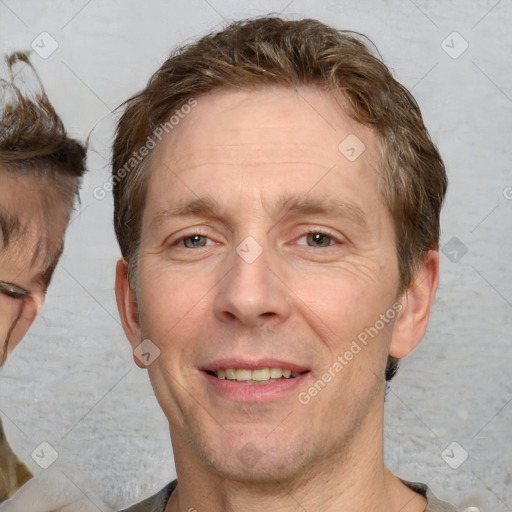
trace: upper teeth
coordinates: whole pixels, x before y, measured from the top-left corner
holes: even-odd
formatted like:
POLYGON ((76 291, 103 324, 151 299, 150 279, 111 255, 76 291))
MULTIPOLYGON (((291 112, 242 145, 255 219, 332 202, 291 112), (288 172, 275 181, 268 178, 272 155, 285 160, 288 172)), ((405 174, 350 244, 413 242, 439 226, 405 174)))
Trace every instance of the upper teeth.
POLYGON ((301 374, 298 372, 293 372, 289 369, 284 369, 275 367, 271 368, 261 368, 253 370, 245 369, 237 369, 229 368, 216 371, 215 374, 219 379, 224 379, 242 381, 265 381, 271 379, 277 379, 282 377, 286 378, 295 377, 301 374))

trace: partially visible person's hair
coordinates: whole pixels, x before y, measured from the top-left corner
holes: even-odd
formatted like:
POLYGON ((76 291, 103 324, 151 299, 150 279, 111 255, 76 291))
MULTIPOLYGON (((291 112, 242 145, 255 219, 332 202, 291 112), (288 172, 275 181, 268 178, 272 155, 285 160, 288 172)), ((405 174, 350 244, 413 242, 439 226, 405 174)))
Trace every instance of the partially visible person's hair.
MULTIPOLYGON (((379 189, 394 221, 400 277, 400 291, 404 291, 413 281, 416 270, 430 249, 438 249, 440 232, 440 212, 447 185, 447 179, 443 162, 425 127, 419 107, 410 92, 394 78, 387 67, 369 48, 369 40, 361 34, 338 30, 313 19, 289 21, 276 17, 265 17, 234 22, 222 31, 205 36, 196 42, 177 49, 151 78, 146 88, 126 102, 126 108, 118 124, 112 157, 115 232, 124 258, 127 262, 130 281, 135 283, 137 257, 147 185, 150 156, 139 158, 128 173, 120 171, 147 141, 157 127, 167 122, 174 112, 190 100, 213 90, 226 87, 247 88, 276 84, 294 87, 306 85, 320 86, 332 92, 346 113, 354 120, 373 129, 379 142, 379 189)), ((397 371, 397 359, 389 358, 385 379, 390 380, 397 371)))
MULTIPOLYGON (((55 111, 47 96, 37 73, 24 52, 17 52, 6 57, 8 77, 0 77, 0 174, 5 173, 34 180, 34 188, 40 186, 53 195, 48 202, 57 201, 66 206, 70 215, 75 200, 78 196, 81 180, 85 170, 86 148, 79 142, 69 137, 60 118, 55 111), (25 78, 23 71, 28 71, 36 86, 32 90, 20 77, 25 78)), ((0 210, 0 234, 2 241, 0 251, 6 250, 11 241, 23 235, 23 231, 18 219, 8 211, 0 210)), ((63 247, 57 247, 52 251, 56 256, 44 275, 45 284, 48 285, 63 247)), ((7 338, 1 360, 5 360, 8 341, 7 338)))
POLYGON ((0 168, 3 172, 7 170, 16 174, 49 179, 57 190, 62 190, 62 198, 68 198, 72 207, 74 198, 78 196, 79 187, 85 170, 86 149, 82 144, 68 136, 63 124, 49 100, 36 72, 26 54, 22 52, 17 52, 5 57, 9 76, 5 78, 0 77, 0 168), (26 89, 25 84, 18 84, 17 74, 27 69, 38 82, 38 89, 29 92, 21 89, 26 89))

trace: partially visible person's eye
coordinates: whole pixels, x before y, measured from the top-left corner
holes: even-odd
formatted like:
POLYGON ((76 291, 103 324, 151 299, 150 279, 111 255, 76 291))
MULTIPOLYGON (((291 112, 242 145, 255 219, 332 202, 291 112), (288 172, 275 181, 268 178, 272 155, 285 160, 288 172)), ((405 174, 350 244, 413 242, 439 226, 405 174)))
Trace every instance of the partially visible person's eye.
POLYGON ((24 289, 13 284, 0 281, 0 293, 1 293, 13 299, 18 300, 23 300, 29 297, 29 293, 24 289))
POLYGON ((307 244, 311 247, 316 248, 320 248, 327 247, 333 245, 338 242, 334 237, 329 234, 323 232, 317 231, 312 231, 304 234, 299 240, 306 239, 307 244))

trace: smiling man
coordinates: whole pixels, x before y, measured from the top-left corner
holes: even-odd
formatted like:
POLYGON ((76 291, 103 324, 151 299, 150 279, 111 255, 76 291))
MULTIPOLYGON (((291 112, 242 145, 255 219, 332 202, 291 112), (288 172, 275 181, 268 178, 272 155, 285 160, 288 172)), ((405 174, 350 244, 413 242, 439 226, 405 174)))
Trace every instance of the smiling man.
POLYGON ((413 351, 425 333, 438 282, 439 215, 447 183, 443 163, 426 130, 417 103, 367 47, 362 36, 336 30, 314 20, 288 21, 269 17, 236 23, 177 51, 157 72, 143 91, 130 100, 118 126, 113 156, 116 233, 124 256, 117 266, 116 292, 121 318, 138 366, 147 366, 155 394, 169 422, 178 480, 129 511, 331 511, 434 512, 454 509, 438 501, 425 486, 402 481, 383 466, 383 417, 386 382, 395 374, 398 360, 413 351))
MULTIPOLYGON (((30 92, 21 89, 20 78, 27 69, 37 79, 37 74, 24 53, 16 53, 6 58, 10 78, 0 80, 0 304, 0 366, 4 364, 9 354, 26 334, 41 308, 53 273, 63 249, 63 238, 85 168, 85 149, 80 143, 68 137, 62 123, 42 89, 30 92)), ((0 502, 8 498, 32 476, 26 466, 17 459, 6 440, 0 420, 0 502)))

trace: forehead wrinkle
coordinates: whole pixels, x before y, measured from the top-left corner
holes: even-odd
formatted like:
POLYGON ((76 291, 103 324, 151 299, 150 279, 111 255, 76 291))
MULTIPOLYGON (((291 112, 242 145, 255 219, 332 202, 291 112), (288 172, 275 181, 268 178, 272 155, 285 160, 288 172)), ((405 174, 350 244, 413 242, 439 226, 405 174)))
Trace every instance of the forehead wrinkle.
POLYGON ((318 159, 309 159, 307 160, 303 158, 291 159, 289 153, 283 150, 283 158, 278 158, 278 155, 268 155, 260 145, 254 145, 254 150, 244 153, 244 158, 241 162, 239 158, 239 153, 236 153, 236 159, 232 159, 225 151, 218 155, 210 154, 205 150, 201 151, 195 151, 196 155, 187 154, 178 158, 173 158, 173 167, 176 172, 184 172, 191 171, 214 165, 220 165, 228 167, 238 167, 242 166, 257 167, 263 165, 290 165, 313 166, 326 171, 332 167, 332 163, 325 160, 322 163, 320 154, 318 159), (202 155, 197 155, 197 153, 208 153, 201 158, 202 155), (257 161, 252 157, 257 156, 257 161))

